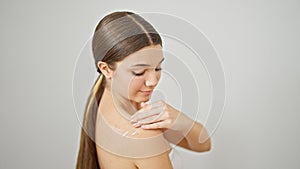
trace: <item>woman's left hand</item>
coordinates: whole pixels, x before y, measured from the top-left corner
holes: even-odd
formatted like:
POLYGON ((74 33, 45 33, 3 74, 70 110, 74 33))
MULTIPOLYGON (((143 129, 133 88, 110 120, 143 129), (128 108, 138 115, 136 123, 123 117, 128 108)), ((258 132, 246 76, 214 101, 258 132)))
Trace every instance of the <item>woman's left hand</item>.
POLYGON ((133 115, 131 117, 131 124, 132 122, 134 127, 140 127, 144 129, 166 129, 181 130, 183 127, 178 119, 182 119, 178 117, 184 116, 183 115, 183 113, 177 110, 168 104, 163 101, 161 101, 151 104, 146 104, 142 102, 141 105, 141 109, 133 115))

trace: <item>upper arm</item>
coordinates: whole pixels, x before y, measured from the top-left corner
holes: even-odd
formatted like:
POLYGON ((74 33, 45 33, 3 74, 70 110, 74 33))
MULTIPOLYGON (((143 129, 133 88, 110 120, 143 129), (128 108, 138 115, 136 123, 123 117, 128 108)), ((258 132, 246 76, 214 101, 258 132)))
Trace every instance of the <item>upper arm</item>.
POLYGON ((210 138, 208 136, 206 132, 206 134, 202 134, 202 132, 201 132, 203 128, 202 125, 198 124, 200 125, 194 125, 190 132, 185 136, 181 133, 177 131, 169 130, 165 131, 164 133, 164 137, 170 142, 186 149, 191 150, 197 152, 202 152, 209 151, 211 146, 210 138), (206 139, 206 141, 204 142, 199 142, 199 136, 198 132, 199 133, 201 134, 201 138, 202 140, 206 139), (205 138, 207 137, 208 139, 205 138))
MULTIPOLYGON (((157 153, 150 156, 150 154, 148 155, 149 157, 142 158, 138 158, 134 159, 134 163, 138 169, 161 169, 173 169, 170 158, 169 159, 169 154, 171 150, 171 146, 170 148, 169 146, 167 150, 165 145, 161 144, 155 144, 151 144, 144 145, 151 149, 157 149, 157 145, 159 147, 161 147, 160 153, 157 153)), ((159 135, 163 139, 169 144, 162 134, 163 134, 161 130, 145 130, 141 129, 141 137, 153 137, 159 135)), ((145 152, 147 148, 145 146, 144 148, 145 152)), ((152 142, 154 143, 156 141, 152 142)))
POLYGON ((170 160, 169 155, 170 150, 168 151, 158 155, 156 155, 152 157, 144 158, 140 159, 136 159, 134 162, 138 169, 149 169, 158 168, 169 169, 173 169, 173 167, 170 160))
POLYGON ((184 148, 187 149, 191 150, 191 148, 190 148, 188 143, 184 136, 185 135, 183 135, 179 132, 171 130, 167 130, 169 131, 164 132, 164 136, 169 142, 184 148))

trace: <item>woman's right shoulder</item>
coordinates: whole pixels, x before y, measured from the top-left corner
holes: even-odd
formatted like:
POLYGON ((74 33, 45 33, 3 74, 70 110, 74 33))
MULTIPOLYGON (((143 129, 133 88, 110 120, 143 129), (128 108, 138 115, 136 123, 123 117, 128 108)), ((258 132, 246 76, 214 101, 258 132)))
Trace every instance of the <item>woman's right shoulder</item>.
POLYGON ((154 130, 148 130, 140 128, 135 128, 137 134, 133 136, 136 138, 150 138, 159 136, 163 136, 163 131, 158 129, 154 130))
POLYGON ((159 129, 151 130, 142 129, 141 127, 136 128, 133 125, 129 120, 130 119, 126 119, 120 115, 116 113, 111 113, 103 112, 98 114, 101 119, 104 119, 105 123, 106 124, 112 128, 114 128, 123 132, 124 135, 125 131, 128 131, 128 134, 126 134, 127 137, 136 138, 151 138, 157 136, 163 135, 163 131, 159 129))
POLYGON ((145 158, 137 158, 134 160, 134 164, 140 169, 156 168, 173 169, 171 161, 169 157, 169 154, 172 149, 166 144, 168 144, 167 140, 164 139, 162 130, 147 130, 140 128, 138 128, 139 134, 134 137, 146 139, 147 138, 155 138, 154 140, 149 143, 144 145, 144 150, 147 151, 151 151, 148 149, 155 149, 158 147, 157 146, 162 148, 162 150, 160 150, 160 153, 154 155, 154 154, 145 158), (160 140, 166 140, 164 141, 158 141, 160 140))

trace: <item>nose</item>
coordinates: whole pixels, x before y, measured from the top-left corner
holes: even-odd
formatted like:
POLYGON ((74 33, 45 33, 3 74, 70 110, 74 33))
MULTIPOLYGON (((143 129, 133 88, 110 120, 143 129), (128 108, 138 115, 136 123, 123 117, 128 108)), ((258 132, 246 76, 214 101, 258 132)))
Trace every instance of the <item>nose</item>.
POLYGON ((156 72, 153 72, 149 73, 149 74, 146 79, 145 85, 149 87, 155 87, 156 86, 158 82, 160 77, 159 76, 156 72))

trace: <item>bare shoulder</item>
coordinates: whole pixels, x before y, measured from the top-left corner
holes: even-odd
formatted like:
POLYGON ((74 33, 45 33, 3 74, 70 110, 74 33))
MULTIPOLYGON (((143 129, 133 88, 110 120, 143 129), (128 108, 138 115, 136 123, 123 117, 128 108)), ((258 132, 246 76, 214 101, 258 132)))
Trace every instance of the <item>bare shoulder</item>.
MULTIPOLYGON (((145 151, 149 151, 149 149, 156 149, 157 147, 157 145, 151 143, 158 143, 158 147, 163 147, 159 153, 148 154, 148 157, 144 158, 137 158, 133 160, 134 164, 140 169, 160 168, 169 169, 173 169, 170 158, 169 159, 169 154, 171 150, 171 148, 169 149, 165 146, 164 148, 164 143, 157 141, 159 140, 154 140, 154 141, 148 144, 146 142, 144 149, 145 151)), ((160 137, 163 139, 164 139, 162 130, 146 130, 139 128, 138 127, 139 134, 135 136, 138 138, 149 138, 160 137)), ((143 147, 138 147, 141 148, 143 147)))
POLYGON ((140 128, 136 128, 132 127, 132 131, 136 131, 135 132, 134 136, 133 134, 132 137, 137 138, 152 138, 158 136, 163 136, 163 131, 161 130, 147 130, 140 128))
POLYGON ((156 136, 163 135, 163 131, 158 129, 156 130, 147 130, 140 128, 133 127, 131 121, 130 123, 129 119, 126 119, 118 114, 119 113, 112 113, 110 114, 106 113, 102 113, 102 115, 105 120, 110 127, 115 129, 119 131, 123 134, 124 134, 128 137, 137 138, 147 138, 156 136))
POLYGON ((164 138, 162 130, 146 130, 141 128, 137 128, 133 127, 129 120, 110 115, 104 116, 105 122, 106 125, 99 125, 96 129, 96 142, 98 143, 97 150, 98 158, 101 166, 108 169, 119 168, 122 166, 128 166, 128 169, 133 169, 137 168, 141 169, 145 168, 164 168, 168 169, 171 168, 171 163, 169 158, 169 154, 171 147, 168 141, 164 138), (112 164, 111 161, 117 161, 112 164), (115 128, 118 132, 115 132, 115 128), (118 134, 115 133, 121 132, 118 134))

